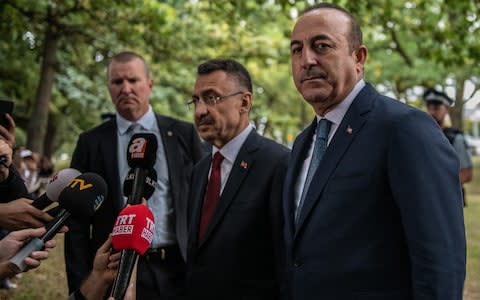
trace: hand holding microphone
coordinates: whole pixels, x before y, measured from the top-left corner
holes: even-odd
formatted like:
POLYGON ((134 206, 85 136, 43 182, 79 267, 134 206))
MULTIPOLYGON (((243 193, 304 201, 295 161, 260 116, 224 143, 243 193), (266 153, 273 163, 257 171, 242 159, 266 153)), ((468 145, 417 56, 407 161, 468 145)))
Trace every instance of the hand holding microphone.
MULTIPOLYGON (((12 276, 18 272, 17 268, 12 268, 11 264, 8 261, 22 246, 29 239, 42 236, 47 230, 43 228, 31 229, 27 229, 11 232, 0 241, 0 279, 12 276)), ((26 267, 25 271, 39 266, 41 261, 48 258, 48 251, 35 251, 30 254, 30 256, 26 257, 24 261, 26 267)), ((51 240, 45 243, 45 248, 52 248, 56 246, 55 240, 51 240)))
POLYGON ((13 151, 11 146, 5 141, 2 139, 0 139, 0 182, 2 182, 9 177, 9 167, 12 162, 12 155, 13 151))
POLYGON ((25 270, 26 266, 23 260, 34 251, 42 249, 47 241, 51 239, 61 228, 72 214, 79 218, 91 217, 100 206, 106 196, 107 188, 105 181, 99 175, 92 173, 84 173, 70 182, 68 186, 64 188, 59 197, 59 204, 62 209, 55 219, 46 225, 46 233, 39 238, 35 238, 31 240, 9 261, 16 266, 19 271, 25 270))
POLYGON ((112 296, 116 299, 123 299, 130 282, 134 266, 139 255, 143 255, 149 248, 151 244, 155 230, 154 217, 149 208, 143 205, 132 205, 124 208, 118 216, 112 232, 112 245, 115 250, 122 250, 119 268, 112 290, 112 296))
POLYGON ((70 181, 81 174, 78 170, 68 168, 57 172, 50 180, 46 187, 46 192, 38 198, 33 201, 29 199, 23 198, 0 204, 0 227, 10 230, 17 230, 27 228, 36 228, 44 226, 48 222, 52 221, 53 217, 41 210, 54 202, 57 202, 60 193, 67 185, 70 181))

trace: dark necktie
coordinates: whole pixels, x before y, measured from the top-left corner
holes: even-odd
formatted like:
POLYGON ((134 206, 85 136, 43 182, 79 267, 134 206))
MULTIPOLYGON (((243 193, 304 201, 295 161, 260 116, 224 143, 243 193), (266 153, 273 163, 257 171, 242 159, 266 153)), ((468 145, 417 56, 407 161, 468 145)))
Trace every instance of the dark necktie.
POLYGON ((314 175, 322 159, 327 147, 328 137, 331 125, 330 121, 326 119, 322 119, 317 123, 316 138, 314 148, 311 161, 308 170, 300 201, 297 208, 296 213, 295 222, 297 223, 301 210, 303 206, 306 195, 309 189, 314 175))
POLYGON ((209 180, 202 208, 201 219, 199 231, 199 242, 203 239, 205 233, 208 227, 208 225, 215 211, 220 196, 221 184, 221 164, 224 158, 218 150, 214 155, 212 160, 210 177, 209 180))

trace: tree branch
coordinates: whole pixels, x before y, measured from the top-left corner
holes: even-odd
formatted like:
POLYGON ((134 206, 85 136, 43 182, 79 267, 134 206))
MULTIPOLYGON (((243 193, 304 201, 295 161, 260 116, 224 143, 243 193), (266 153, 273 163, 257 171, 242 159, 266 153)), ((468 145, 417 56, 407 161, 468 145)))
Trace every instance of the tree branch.
POLYGON ((403 48, 400 43, 396 32, 393 27, 392 29, 391 27, 390 31, 392 39, 396 46, 396 48, 395 49, 404 60, 409 67, 413 67, 413 62, 412 60, 407 53, 403 48))

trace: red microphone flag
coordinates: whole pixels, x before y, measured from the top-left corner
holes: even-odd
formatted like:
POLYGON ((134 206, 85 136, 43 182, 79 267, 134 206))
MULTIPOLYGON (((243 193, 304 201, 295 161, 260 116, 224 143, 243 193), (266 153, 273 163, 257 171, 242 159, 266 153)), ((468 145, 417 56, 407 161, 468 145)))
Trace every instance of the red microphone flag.
POLYGON ((114 249, 118 251, 126 249, 131 249, 141 255, 142 255, 147 251, 151 244, 155 230, 154 217, 149 208, 144 205, 138 204, 140 205, 133 205, 125 207, 119 214, 115 223, 112 233, 112 245, 114 249))

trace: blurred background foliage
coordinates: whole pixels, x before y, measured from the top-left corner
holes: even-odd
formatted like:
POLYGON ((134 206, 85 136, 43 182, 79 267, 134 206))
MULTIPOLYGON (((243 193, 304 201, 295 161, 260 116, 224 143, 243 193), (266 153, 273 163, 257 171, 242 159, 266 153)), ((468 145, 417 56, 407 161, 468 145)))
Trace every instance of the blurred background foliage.
MULTIPOLYGON (((17 123, 17 146, 25 145, 33 150, 54 158, 63 153, 71 154, 79 133, 100 123, 100 114, 114 111, 106 87, 106 66, 112 54, 125 50, 133 50, 144 56, 150 63, 155 85, 151 101, 154 111, 191 121, 192 117, 185 104, 192 91, 197 65, 207 59, 217 57, 232 57, 245 64, 251 73, 254 81, 255 99, 251 118, 260 132, 286 144, 290 144, 298 132, 312 121, 313 113, 296 91, 291 78, 289 52, 290 32, 296 17, 305 7, 319 1, 269 0, 211 0, 169 0, 165 1, 145 0, 2 0, 0 6, 0 97, 15 100, 14 117, 17 123)), ((480 83, 480 3, 475 0, 415 0, 405 1, 383 0, 333 1, 352 11, 360 20, 364 33, 364 42, 370 50, 366 68, 366 80, 376 85, 379 90, 420 108, 423 104, 420 100, 424 88, 433 86, 446 91, 456 100, 451 116, 454 125, 461 128, 466 124, 463 119, 464 105, 479 95, 480 83)))

